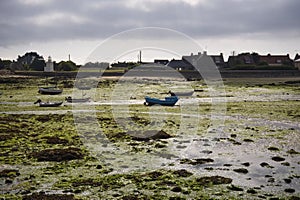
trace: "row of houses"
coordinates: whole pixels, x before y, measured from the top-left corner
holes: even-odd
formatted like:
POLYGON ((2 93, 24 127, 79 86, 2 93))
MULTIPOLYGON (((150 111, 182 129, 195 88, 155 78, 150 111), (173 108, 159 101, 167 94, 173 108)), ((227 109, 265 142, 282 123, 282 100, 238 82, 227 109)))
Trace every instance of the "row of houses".
MULTIPOLYGON (((264 55, 260 55, 256 53, 243 53, 236 55, 229 56, 228 60, 229 61, 225 62, 223 54, 221 53, 218 55, 209 55, 205 52, 202 54, 198 52, 198 56, 209 56, 215 64, 219 69, 278 69, 291 69, 296 68, 300 70, 300 55, 297 53, 293 61, 288 54, 284 55, 270 55, 272 54, 264 55)), ((194 68, 190 62, 188 62, 189 58, 195 55, 192 54, 189 56, 182 56, 182 59, 179 60, 173 59, 168 62, 165 60, 161 63, 161 60, 155 60, 154 62, 156 63, 166 64, 168 66, 178 70, 191 70, 194 68)))

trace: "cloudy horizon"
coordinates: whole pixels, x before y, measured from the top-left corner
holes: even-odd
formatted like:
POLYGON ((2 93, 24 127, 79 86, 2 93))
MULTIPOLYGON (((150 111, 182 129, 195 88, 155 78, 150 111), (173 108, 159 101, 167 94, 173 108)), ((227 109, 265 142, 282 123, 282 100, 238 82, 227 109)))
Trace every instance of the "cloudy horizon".
MULTIPOLYGON (((92 50, 104 40, 114 35, 126 30, 144 27, 158 27, 170 29, 183 33, 197 41, 202 48, 213 54, 223 53, 228 56, 233 50, 237 53, 248 51, 261 53, 284 54, 289 53, 292 59, 295 53, 299 53, 300 33, 299 12, 300 0, 267 0, 263 1, 255 0, 139 0, 88 0, 84 1, 74 0, 0 0, 1 29, 0 34, 0 58, 16 59, 18 55, 22 55, 29 51, 36 51, 46 57, 50 55, 57 60, 66 59, 70 53, 75 62, 82 63, 92 50)), ((157 40, 161 39, 160 34, 154 35, 149 39, 157 40)))

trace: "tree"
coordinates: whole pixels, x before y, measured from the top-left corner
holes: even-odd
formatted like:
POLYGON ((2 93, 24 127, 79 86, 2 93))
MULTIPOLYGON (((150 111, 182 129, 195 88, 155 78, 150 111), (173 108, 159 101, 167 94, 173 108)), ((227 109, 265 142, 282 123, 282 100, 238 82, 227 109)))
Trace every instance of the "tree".
POLYGON ((74 62, 70 61, 61 61, 58 65, 57 67, 59 71, 73 71, 77 70, 76 64, 74 62))
POLYGON ((12 61, 8 60, 4 60, 0 59, 0 69, 9 69, 10 65, 11 65, 12 61))
POLYGON ((44 68, 46 64, 44 60, 45 59, 34 59, 34 60, 29 66, 30 69, 36 71, 44 71, 44 68))

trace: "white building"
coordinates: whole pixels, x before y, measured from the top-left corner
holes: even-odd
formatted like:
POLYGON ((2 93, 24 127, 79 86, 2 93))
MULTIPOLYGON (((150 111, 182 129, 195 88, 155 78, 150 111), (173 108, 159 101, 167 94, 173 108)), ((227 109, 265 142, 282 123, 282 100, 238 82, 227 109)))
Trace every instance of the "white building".
POLYGON ((54 65, 50 56, 48 58, 48 62, 47 60, 46 65, 44 69, 45 72, 53 72, 54 70, 54 65))

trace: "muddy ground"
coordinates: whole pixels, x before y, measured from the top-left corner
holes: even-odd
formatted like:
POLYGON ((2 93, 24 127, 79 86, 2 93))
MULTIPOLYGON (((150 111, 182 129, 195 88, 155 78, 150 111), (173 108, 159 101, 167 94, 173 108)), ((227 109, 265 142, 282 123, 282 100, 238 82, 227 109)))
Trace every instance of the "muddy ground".
POLYGON ((114 80, 95 80, 97 88, 81 91, 73 88, 74 80, 55 80, 64 90, 62 94, 51 96, 37 94, 37 86, 45 83, 43 78, 2 77, 0 88, 0 147, 0 198, 5 199, 300 199, 300 91, 300 79, 295 78, 289 79, 227 79, 217 83, 207 83, 203 81, 162 80, 148 79, 114 80), (163 99, 169 90, 176 91, 192 90, 196 90, 192 96, 181 98, 174 107, 148 106, 143 105, 145 95, 163 99), (63 101, 66 96, 92 96, 92 102, 73 104, 65 102, 62 107, 42 108, 32 103, 39 98, 45 101, 63 101))

